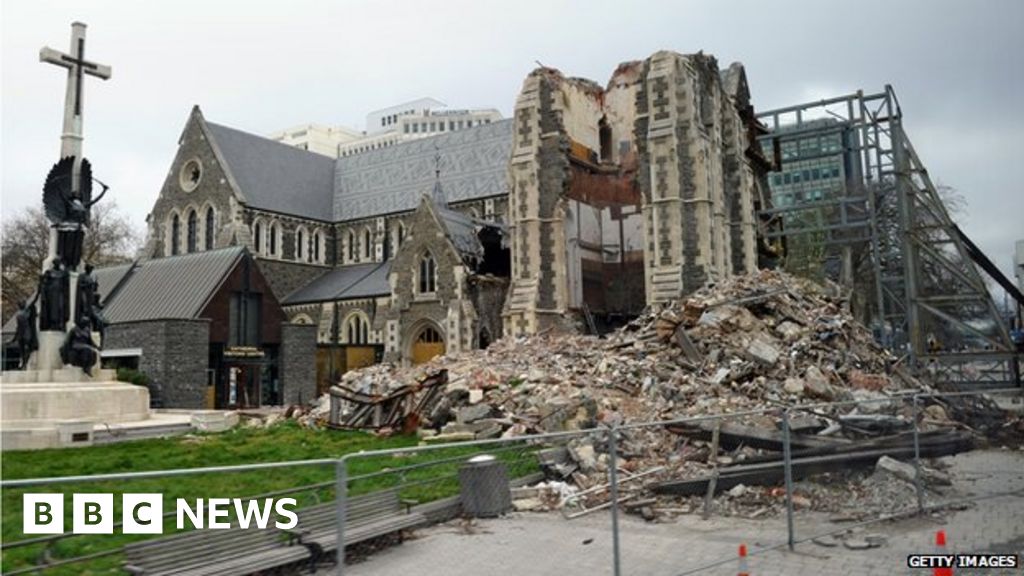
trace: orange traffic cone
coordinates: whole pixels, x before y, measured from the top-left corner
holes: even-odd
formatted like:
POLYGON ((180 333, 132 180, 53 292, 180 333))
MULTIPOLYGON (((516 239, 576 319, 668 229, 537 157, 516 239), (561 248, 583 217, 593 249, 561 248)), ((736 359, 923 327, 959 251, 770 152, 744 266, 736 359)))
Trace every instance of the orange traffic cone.
MULTIPOLYGON (((946 535, 944 530, 938 530, 936 534, 936 554, 946 554, 946 535)), ((952 568, 940 568, 938 567, 933 569, 933 576, 953 576, 953 572, 952 568)))
POLYGON ((750 576, 750 575, 747 557, 747 548, 745 544, 740 544, 738 552, 738 569, 737 576, 750 576))

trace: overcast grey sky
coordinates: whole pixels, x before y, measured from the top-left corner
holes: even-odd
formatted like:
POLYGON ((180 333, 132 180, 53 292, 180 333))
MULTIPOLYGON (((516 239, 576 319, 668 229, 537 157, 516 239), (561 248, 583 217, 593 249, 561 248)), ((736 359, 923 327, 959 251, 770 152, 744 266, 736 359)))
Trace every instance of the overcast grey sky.
POLYGON ((334 1, 322 0, 174 1, 4 0, 0 4, 2 210, 5 217, 27 205, 38 203, 43 177, 58 155, 65 76, 60 69, 37 62, 42 45, 67 51, 72 20, 88 23, 87 57, 114 67, 111 81, 87 80, 84 150, 122 208, 142 228, 175 153, 177 139, 192 105, 199 104, 208 119, 255 133, 266 133, 300 123, 346 124, 361 129, 366 111, 422 96, 434 96, 455 107, 496 107, 509 116, 523 77, 539 62, 604 84, 619 62, 643 58, 660 49, 714 54, 723 66, 737 60, 745 63, 755 107, 761 110, 857 90, 875 91, 893 83, 903 108, 906 129, 934 179, 957 188, 968 200, 965 230, 1009 274, 1014 240, 1024 238, 1024 193, 1018 168, 1024 161, 1024 2, 1017 0, 806 2, 790 1, 680 2, 612 1, 334 1))

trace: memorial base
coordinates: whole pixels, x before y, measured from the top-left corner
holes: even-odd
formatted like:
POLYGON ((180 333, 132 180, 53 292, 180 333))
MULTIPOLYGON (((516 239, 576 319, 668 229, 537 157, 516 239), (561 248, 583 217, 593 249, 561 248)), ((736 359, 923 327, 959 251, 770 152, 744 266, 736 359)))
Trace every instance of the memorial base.
POLYGON ((93 425, 143 421, 149 417, 149 391, 144 387, 117 381, 113 370, 94 370, 92 378, 76 367, 65 367, 59 369, 3 372, 0 388, 0 442, 3 450, 31 449, 91 445, 93 425))

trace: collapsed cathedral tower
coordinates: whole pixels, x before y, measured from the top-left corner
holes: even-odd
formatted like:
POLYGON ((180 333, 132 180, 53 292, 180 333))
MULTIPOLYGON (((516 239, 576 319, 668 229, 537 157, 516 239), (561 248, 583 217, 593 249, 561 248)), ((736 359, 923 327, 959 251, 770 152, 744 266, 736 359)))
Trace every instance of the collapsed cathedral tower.
POLYGON ((674 299, 718 278, 754 271, 757 262, 755 210, 763 205, 768 188, 763 177, 770 166, 755 141, 762 128, 755 119, 742 64, 719 70, 716 58, 700 53, 687 56, 663 50, 644 60, 619 65, 605 89, 590 80, 566 77, 552 68, 538 68, 527 77, 516 103, 509 177, 509 218, 512 253, 512 281, 503 314, 505 334, 512 336, 568 327, 564 320, 575 317, 589 322, 637 314, 647 304, 674 299))

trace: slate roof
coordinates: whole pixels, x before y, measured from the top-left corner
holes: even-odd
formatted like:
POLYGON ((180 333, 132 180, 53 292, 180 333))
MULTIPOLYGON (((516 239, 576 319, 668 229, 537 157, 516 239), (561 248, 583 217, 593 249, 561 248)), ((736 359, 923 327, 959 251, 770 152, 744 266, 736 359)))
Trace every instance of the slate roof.
POLYGON ((435 210, 442 224, 446 229, 447 235, 456 249, 464 258, 469 257, 479 261, 484 255, 484 248, 478 237, 478 229, 483 225, 469 216, 435 204, 435 210))
POLYGON ((345 266, 326 272, 309 283, 288 295, 282 302, 283 306, 307 303, 391 295, 391 288, 387 278, 391 267, 391 261, 379 263, 371 263, 345 266))
POLYGON ((389 147, 337 159, 334 182, 333 217, 334 221, 344 221, 415 209, 422 195, 431 193, 435 176, 435 156, 439 155, 447 199, 450 203, 508 193, 507 173, 513 138, 513 119, 505 119, 467 129, 402 143, 389 147))
MULTIPOLYGON (((104 313, 110 323, 165 319, 192 319, 198 316, 209 299, 243 255, 245 248, 236 246, 216 250, 142 261, 138 262, 112 298, 106 302, 104 313)), ((102 292, 106 279, 116 277, 117 270, 108 268, 96 271, 102 292)))
POLYGON ((325 221, 333 221, 332 200, 335 163, 333 159, 215 123, 205 122, 212 136, 249 207, 325 221))

